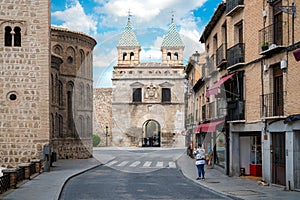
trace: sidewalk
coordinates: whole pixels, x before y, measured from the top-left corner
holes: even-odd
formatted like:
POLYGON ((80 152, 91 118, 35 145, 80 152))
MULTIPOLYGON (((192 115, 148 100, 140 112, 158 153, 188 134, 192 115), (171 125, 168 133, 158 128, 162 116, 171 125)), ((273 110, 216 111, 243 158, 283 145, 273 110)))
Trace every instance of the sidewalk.
MULTIPOLYGON (((177 165, 182 172, 184 176, 194 182, 225 196, 235 199, 240 199, 253 200, 262 199, 266 200, 269 199, 280 200, 284 199, 293 200, 300 199, 300 192, 284 191, 282 187, 270 186, 259 186, 256 181, 248 179, 236 177, 229 177, 223 174, 219 171, 215 169, 206 169, 206 181, 196 180, 197 172, 194 162, 195 160, 184 154, 177 160, 177 165)), ((12 190, 0 195, 0 199, 7 200, 41 200, 39 199, 48 200, 57 200, 62 189, 66 181, 76 175, 98 166, 106 163, 114 158, 106 154, 100 154, 96 158, 73 160, 72 159, 66 160, 60 160, 54 163, 54 167, 51 167, 51 172, 44 172, 31 180, 26 182, 16 189, 12 190)))
POLYGON ((269 200, 269 199, 276 200, 280 200, 284 199, 293 200, 300 199, 300 192, 290 191, 284 191, 284 187, 272 186, 259 186, 256 181, 244 178, 236 177, 229 177, 226 175, 215 169, 205 169, 205 173, 206 181, 196 180, 197 176, 197 170, 195 166, 195 160, 186 155, 182 155, 177 162, 177 163, 181 170, 184 175, 191 180, 203 186, 216 192, 235 199, 256 200, 260 199, 269 200))

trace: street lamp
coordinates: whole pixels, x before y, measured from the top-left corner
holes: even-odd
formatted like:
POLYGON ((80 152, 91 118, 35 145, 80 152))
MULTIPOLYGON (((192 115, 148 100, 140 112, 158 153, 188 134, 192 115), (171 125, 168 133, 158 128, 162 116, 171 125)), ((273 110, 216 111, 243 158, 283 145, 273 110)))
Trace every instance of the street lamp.
POLYGON ((108 146, 108 126, 106 126, 106 146, 108 146))
POLYGON ((195 62, 198 63, 200 55, 197 50, 193 55, 194 59, 195 62))

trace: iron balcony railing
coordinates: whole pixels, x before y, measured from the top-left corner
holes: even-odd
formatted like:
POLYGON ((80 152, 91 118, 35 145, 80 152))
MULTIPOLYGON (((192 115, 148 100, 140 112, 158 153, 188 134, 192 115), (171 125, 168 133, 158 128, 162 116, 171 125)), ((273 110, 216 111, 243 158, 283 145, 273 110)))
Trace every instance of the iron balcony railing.
POLYGON ((274 48, 282 46, 287 46, 288 44, 287 40, 288 38, 287 34, 285 31, 289 27, 285 27, 284 22, 280 21, 280 22, 275 23, 268 26, 260 30, 259 31, 259 52, 262 52, 267 50, 270 48, 274 48))
POLYGON ((227 47, 226 43, 223 43, 216 51, 216 65, 217 67, 221 65, 225 60, 226 62, 226 45, 227 47))
POLYGON ((233 101, 227 102, 227 115, 226 117, 227 121, 244 120, 245 118, 245 102, 242 100, 237 100, 233 101))
POLYGON ((271 117, 280 116, 284 116, 284 100, 286 96, 286 92, 277 92, 273 93, 261 95, 261 117, 271 117))
POLYGON ((245 62, 245 47, 244 43, 239 43, 235 45, 227 50, 227 66, 230 67, 230 66, 245 62))
POLYGON ((226 11, 227 15, 229 13, 237 7, 243 5, 244 5, 244 0, 227 0, 226 3, 226 11))

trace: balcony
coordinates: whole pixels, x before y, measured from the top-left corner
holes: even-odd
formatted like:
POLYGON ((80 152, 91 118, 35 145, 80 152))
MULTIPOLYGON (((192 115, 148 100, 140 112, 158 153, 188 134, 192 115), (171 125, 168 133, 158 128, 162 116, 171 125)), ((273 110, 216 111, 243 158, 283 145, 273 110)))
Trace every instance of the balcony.
POLYGON ((245 44, 243 43, 239 43, 235 45, 227 50, 227 67, 229 68, 233 68, 242 65, 244 65, 245 59, 245 44))
POLYGON ((241 100, 237 100, 233 101, 227 102, 227 113, 226 120, 229 121, 245 120, 245 102, 241 100))
POLYGON ((279 22, 270 25, 260 30, 259 31, 259 51, 261 55, 265 55, 272 54, 277 51, 279 51, 283 48, 285 48, 288 44, 287 39, 287 33, 283 30, 287 30, 287 27, 285 27, 284 22, 279 22))
POLYGON ((223 66, 225 66, 227 62, 226 57, 226 50, 227 46, 226 43, 223 43, 216 51, 216 64, 217 68, 221 68, 221 70, 223 66))
POLYGON ((275 92, 277 93, 273 93, 261 95, 261 117, 280 117, 284 116, 284 100, 286 96, 286 92, 275 92))
POLYGON ((231 16, 231 17, 237 13, 244 8, 244 0, 227 0, 226 3, 226 14, 227 16, 231 16))
POLYGON ((209 77, 215 70, 215 63, 214 58, 215 60, 215 56, 214 54, 212 55, 211 56, 206 58, 206 64, 205 69, 206 69, 205 73, 204 73, 206 77, 209 77))

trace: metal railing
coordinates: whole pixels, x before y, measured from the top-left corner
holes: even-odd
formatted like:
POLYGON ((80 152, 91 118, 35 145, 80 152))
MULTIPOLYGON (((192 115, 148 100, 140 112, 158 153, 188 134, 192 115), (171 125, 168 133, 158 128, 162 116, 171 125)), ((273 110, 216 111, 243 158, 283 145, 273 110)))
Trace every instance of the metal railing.
POLYGON ((236 64, 240 63, 244 63, 245 61, 245 44, 243 43, 239 43, 235 45, 227 50, 227 66, 229 67, 236 64))
POLYGON ((280 116, 284 116, 284 101, 286 94, 286 92, 275 92, 277 93, 272 93, 261 95, 261 117, 269 117, 280 116))
POLYGON ((229 13, 230 12, 238 6, 240 5, 244 5, 244 0, 227 0, 226 3, 226 13, 229 13))
POLYGON ((226 43, 223 43, 216 51, 216 66, 219 66, 222 62, 226 61, 226 45, 227 47, 226 43))
POLYGON ((261 52, 270 49, 268 48, 273 48, 277 46, 283 46, 287 45, 287 38, 284 37, 285 34, 284 31, 286 29, 284 26, 285 23, 282 21, 275 23, 268 26, 260 30, 259 31, 259 52, 261 52))
POLYGON ((241 100, 237 100, 233 101, 227 102, 227 114, 226 119, 229 121, 240 120, 244 120, 245 118, 245 102, 241 100))

